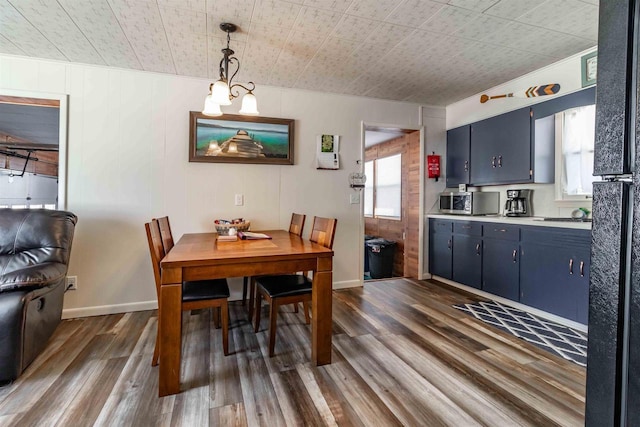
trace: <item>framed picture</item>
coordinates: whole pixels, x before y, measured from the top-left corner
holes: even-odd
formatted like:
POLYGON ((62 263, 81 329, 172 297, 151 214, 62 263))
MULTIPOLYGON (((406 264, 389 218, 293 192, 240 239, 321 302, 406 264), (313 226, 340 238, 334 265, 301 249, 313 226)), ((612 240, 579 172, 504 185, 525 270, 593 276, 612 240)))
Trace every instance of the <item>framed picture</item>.
POLYGON ((590 86, 596 83, 597 71, 597 50, 581 57, 581 65, 582 87, 590 86))
POLYGON ((190 122, 189 161, 194 162, 270 164, 289 165, 294 164, 294 119, 289 119, 259 117, 225 114, 219 117, 211 117, 204 115, 200 112, 190 111, 190 122))

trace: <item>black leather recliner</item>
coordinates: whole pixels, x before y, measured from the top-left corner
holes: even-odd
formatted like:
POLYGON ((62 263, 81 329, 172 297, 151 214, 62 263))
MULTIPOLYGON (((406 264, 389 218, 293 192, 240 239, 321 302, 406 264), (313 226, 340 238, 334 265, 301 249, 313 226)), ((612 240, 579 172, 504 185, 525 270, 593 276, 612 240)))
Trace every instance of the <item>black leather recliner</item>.
POLYGON ((0 382, 12 381, 21 374, 46 346, 48 340, 61 320, 65 283, 74 231, 77 218, 73 213, 62 211, 0 209, 0 382))

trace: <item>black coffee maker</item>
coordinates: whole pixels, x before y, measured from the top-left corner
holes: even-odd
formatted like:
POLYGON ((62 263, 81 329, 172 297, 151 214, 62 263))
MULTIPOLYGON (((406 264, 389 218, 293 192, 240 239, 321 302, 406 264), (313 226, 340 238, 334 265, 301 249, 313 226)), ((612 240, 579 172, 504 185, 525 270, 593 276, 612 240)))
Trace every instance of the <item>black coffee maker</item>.
POLYGON ((532 209, 531 198, 532 190, 526 189, 522 189, 518 190, 507 190, 507 199, 504 212, 505 216, 516 217, 523 217, 532 216, 532 209))

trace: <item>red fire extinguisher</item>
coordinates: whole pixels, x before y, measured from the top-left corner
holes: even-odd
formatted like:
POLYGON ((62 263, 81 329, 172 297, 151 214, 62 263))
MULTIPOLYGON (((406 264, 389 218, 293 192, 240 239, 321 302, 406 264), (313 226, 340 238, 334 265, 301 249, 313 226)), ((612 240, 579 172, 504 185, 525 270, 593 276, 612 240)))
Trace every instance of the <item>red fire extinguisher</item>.
POLYGON ((432 154, 427 156, 427 164, 428 178, 435 178, 436 183, 440 175, 440 156, 435 154, 433 151, 432 154))

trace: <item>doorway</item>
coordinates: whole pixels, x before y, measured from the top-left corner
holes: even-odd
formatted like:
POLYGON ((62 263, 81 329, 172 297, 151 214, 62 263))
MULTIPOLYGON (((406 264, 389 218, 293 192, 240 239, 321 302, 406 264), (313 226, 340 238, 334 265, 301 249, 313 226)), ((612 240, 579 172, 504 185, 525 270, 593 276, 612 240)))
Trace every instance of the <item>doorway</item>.
POLYGON ((3 92, 0 96, 0 207, 16 209, 66 209, 65 179, 66 175, 66 96, 33 93, 3 92))
POLYGON ((364 230, 365 238, 364 263, 363 280, 380 279, 391 277, 420 277, 420 220, 422 163, 421 158, 422 134, 421 130, 382 125, 364 124, 364 170, 367 177, 363 199, 364 230))

